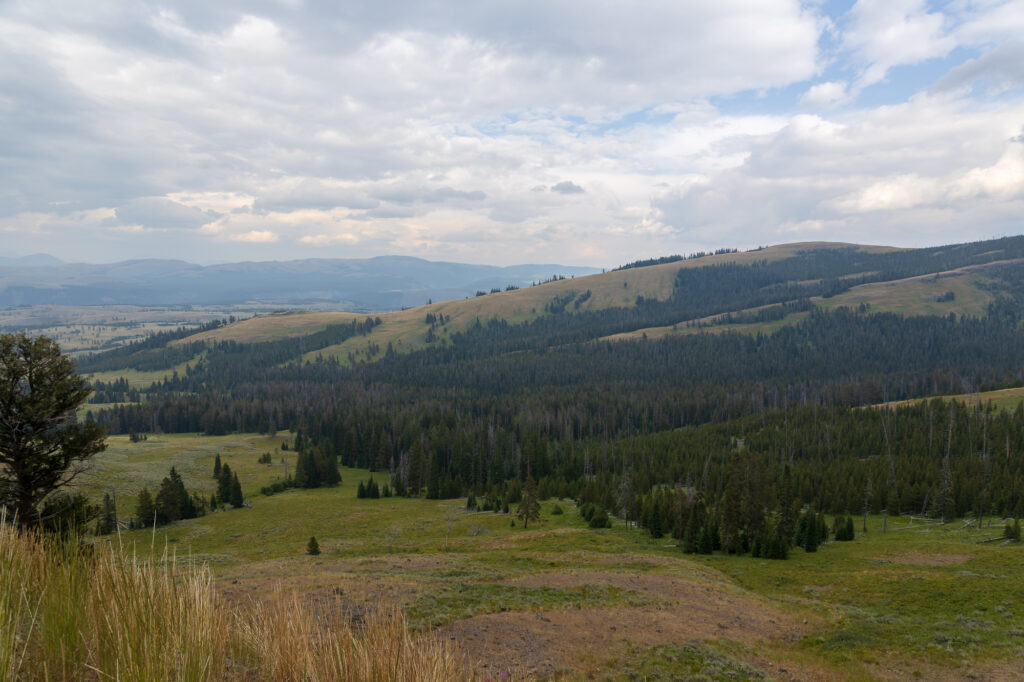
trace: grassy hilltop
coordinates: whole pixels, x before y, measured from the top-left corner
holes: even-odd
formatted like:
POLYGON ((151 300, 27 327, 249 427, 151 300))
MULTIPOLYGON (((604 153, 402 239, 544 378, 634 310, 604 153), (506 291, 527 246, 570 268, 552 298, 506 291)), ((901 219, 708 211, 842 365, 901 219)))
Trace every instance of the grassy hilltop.
MULTIPOLYGON (((496 319, 519 325, 546 315, 551 303, 568 299, 573 313, 637 307, 637 299, 663 301, 672 298, 676 276, 681 269, 704 268, 727 264, 747 265, 784 260, 810 250, 841 250, 867 254, 893 253, 900 250, 886 247, 827 243, 794 243, 747 252, 726 253, 555 281, 532 287, 492 293, 463 300, 445 301, 377 315, 383 322, 369 334, 304 353, 303 361, 332 357, 346 364, 377 359, 389 344, 398 352, 409 352, 449 340, 453 334, 496 319), (427 322, 428 316, 443 316, 445 322, 437 326, 427 322)), ((868 305, 875 312, 892 312, 909 315, 981 315, 994 295, 982 287, 991 264, 987 264, 859 285, 830 298, 812 297, 813 305, 823 309, 868 305)), ((331 325, 366 317, 351 313, 295 312, 260 316, 174 342, 180 344, 208 341, 264 342, 310 334, 331 325)), ((605 337, 601 340, 631 340, 693 333, 709 328, 714 331, 768 332, 803 319, 807 313, 796 313, 771 322, 733 323, 723 320, 722 314, 688 320, 684 318, 669 326, 643 327, 605 337), (686 321, 700 325, 687 327, 686 321)), ((729 311, 740 315, 759 311, 742 307, 729 311)), ((852 272, 847 278, 876 273, 852 272)))

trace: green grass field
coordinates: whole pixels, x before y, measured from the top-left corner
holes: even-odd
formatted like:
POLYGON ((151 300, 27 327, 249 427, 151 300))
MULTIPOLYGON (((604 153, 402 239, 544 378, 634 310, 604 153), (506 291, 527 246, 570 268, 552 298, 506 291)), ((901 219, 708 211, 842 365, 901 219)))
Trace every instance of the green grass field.
POLYGON ((542 522, 525 530, 508 515, 465 511, 465 500, 356 499, 356 486, 371 475, 365 471, 342 469, 343 484, 333 489, 294 490, 268 497, 256 493, 261 486, 284 473, 280 436, 156 436, 137 444, 117 436, 97 461, 86 488, 95 495, 114 488, 122 518, 132 511, 134 494, 145 484, 153 490, 173 463, 190 489, 211 493, 214 455, 238 471, 249 506, 151 530, 124 532, 108 539, 141 553, 189 555, 212 566, 220 595, 230 603, 245 603, 284 585, 313 604, 331 604, 354 614, 398 604, 414 627, 457 641, 482 673, 605 679, 677 679, 700 674, 710 679, 780 678, 779 668, 801 679, 954 679, 1006 675, 1024 664, 1024 546, 975 543, 1002 533, 999 520, 979 531, 890 518, 886 534, 876 516, 853 543, 831 543, 810 554, 796 548, 787 562, 718 555, 699 557, 683 555, 672 538, 657 539, 617 521, 611 530, 589 530, 570 501, 558 501, 565 514, 551 514, 555 500, 543 502, 542 522), (306 556, 306 542, 315 534, 323 554, 306 556), (257 463, 260 453, 275 452, 273 466, 257 463))

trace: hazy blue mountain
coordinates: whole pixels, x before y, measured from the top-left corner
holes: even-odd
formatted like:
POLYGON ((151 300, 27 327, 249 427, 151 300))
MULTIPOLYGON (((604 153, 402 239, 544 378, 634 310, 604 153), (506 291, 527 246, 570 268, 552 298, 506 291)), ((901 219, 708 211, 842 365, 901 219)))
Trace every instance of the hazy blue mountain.
POLYGON ((0 259, 0 306, 49 304, 74 305, 126 304, 155 305, 230 303, 249 301, 298 302, 329 302, 356 309, 393 309, 426 302, 474 295, 478 291, 511 285, 524 286, 557 275, 570 276, 592 274, 600 269, 549 264, 532 264, 503 267, 431 261, 412 257, 386 256, 367 259, 312 259, 288 261, 244 262, 202 266, 178 260, 142 259, 106 264, 65 263, 46 255, 0 259))
POLYGON ((0 267, 21 267, 52 266, 61 265, 65 263, 57 258, 47 254, 31 254, 31 255, 20 257, 0 257, 0 267))

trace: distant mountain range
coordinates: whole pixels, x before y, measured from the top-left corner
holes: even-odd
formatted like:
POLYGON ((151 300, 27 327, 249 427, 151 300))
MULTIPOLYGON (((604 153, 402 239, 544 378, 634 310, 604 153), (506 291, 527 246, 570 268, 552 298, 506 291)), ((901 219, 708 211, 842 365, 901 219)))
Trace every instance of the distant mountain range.
POLYGON ((144 259, 105 264, 66 263, 46 254, 38 254, 19 258, 0 257, 0 306, 33 305, 92 305, 115 304, 152 305, 217 304, 252 302, 308 303, 329 302, 334 307, 356 310, 385 310, 425 304, 428 300, 444 300, 474 296, 477 292, 512 286, 525 286, 557 276, 573 277, 601 272, 598 268, 542 264, 531 264, 502 267, 431 261, 412 257, 386 256, 364 259, 314 259, 287 261, 245 262, 203 266, 176 260, 144 259))

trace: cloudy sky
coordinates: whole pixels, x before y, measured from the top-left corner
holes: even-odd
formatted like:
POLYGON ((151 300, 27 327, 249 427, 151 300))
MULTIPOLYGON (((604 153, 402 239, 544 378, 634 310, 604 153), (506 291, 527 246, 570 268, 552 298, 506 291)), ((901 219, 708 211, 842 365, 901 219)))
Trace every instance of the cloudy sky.
POLYGON ((493 0, 173 2, 3 0, 0 4, 0 256, 47 252, 67 260, 96 262, 145 257, 176 257, 198 262, 408 254, 434 259, 501 264, 539 262, 611 266, 642 257, 815 239, 917 246, 1024 233, 1024 0, 686 0, 646 1, 493 0))

